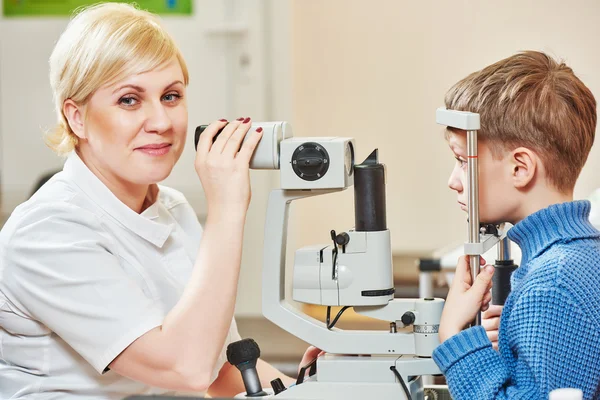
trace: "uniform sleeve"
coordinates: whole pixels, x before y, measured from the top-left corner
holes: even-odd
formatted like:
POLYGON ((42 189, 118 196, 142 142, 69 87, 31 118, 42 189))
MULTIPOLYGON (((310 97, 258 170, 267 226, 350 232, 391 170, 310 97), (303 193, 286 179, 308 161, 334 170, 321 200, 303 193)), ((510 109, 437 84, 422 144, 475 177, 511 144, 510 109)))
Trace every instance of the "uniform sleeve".
POLYGON ((118 255, 114 253, 111 237, 104 231, 98 217, 87 211, 68 204, 58 206, 44 207, 27 213, 15 227, 5 249, 2 289, 17 306, 57 334, 100 373, 104 372, 113 359, 139 337, 150 330, 162 324, 164 314, 142 290, 121 268, 118 255))

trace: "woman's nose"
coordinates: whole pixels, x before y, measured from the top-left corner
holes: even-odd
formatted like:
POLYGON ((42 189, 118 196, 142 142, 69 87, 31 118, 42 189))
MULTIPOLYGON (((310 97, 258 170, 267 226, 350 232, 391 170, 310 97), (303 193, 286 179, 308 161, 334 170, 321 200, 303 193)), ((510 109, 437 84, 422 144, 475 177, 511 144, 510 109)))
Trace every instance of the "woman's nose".
POLYGON ((148 107, 145 129, 148 133, 162 134, 168 131, 172 128, 172 121, 163 104, 159 104, 148 107))

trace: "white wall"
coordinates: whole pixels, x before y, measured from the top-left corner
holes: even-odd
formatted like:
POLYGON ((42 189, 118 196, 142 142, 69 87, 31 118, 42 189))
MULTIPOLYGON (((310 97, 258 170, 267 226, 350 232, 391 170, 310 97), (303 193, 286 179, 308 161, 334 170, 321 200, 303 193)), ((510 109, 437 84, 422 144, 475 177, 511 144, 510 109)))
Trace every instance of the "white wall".
MULTIPOLYGON (((387 165, 388 223, 393 239, 393 248, 396 253, 420 253, 466 239, 466 217, 456 206, 456 197, 445 185, 454 161, 443 139, 443 128, 435 124, 435 108, 442 106, 445 92, 456 82, 472 72, 521 50, 536 49, 563 58, 600 100, 600 48, 596 39, 600 36, 600 3, 593 0, 566 2, 560 0, 502 1, 412 1, 382 0, 373 1, 343 0, 312 1, 292 0, 292 91, 296 136, 321 135, 353 136, 357 141, 358 162, 363 160, 373 148, 379 148, 382 161, 387 165)), ((296 209, 300 245, 329 242, 329 229, 344 229, 353 226, 352 192, 307 200, 296 209)), ((576 198, 584 197, 600 185, 600 147, 597 140, 576 188, 576 198)))

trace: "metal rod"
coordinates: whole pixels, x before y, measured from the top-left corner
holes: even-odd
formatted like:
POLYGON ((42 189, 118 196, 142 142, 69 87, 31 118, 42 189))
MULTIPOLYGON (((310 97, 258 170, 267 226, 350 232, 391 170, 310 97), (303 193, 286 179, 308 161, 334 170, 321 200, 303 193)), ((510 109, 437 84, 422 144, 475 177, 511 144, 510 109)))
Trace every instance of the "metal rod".
POLYGON ((429 272, 421 271, 419 274, 419 298, 424 299, 422 298, 434 297, 433 292, 434 294, 433 285, 433 273, 429 272))
POLYGON ((497 256, 497 260, 503 261, 504 260, 510 260, 511 258, 511 253, 510 240, 506 237, 500 241, 497 248, 498 250, 497 256))
MULTIPOLYGON (((467 131, 467 158, 468 188, 468 215, 469 243, 480 243, 479 201, 478 168, 477 131, 467 131)), ((470 255, 470 268, 472 276, 472 282, 474 282, 480 271, 480 256, 476 256, 470 255)), ((475 318, 474 325, 481 325, 481 314, 479 311, 475 318)))

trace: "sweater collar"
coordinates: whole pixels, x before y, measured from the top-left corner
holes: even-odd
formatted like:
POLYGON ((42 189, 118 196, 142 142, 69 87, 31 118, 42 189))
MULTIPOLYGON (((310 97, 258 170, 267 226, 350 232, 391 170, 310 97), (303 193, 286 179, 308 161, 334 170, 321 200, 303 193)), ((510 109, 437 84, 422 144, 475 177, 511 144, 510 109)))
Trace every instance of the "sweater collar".
POLYGON ((508 232, 508 237, 520 247, 522 252, 522 258, 521 265, 525 265, 530 260, 534 258, 556 242, 591 237, 600 237, 600 232, 590 223, 589 218, 591 203, 586 200, 582 200, 551 205, 528 216, 513 227, 508 232))

